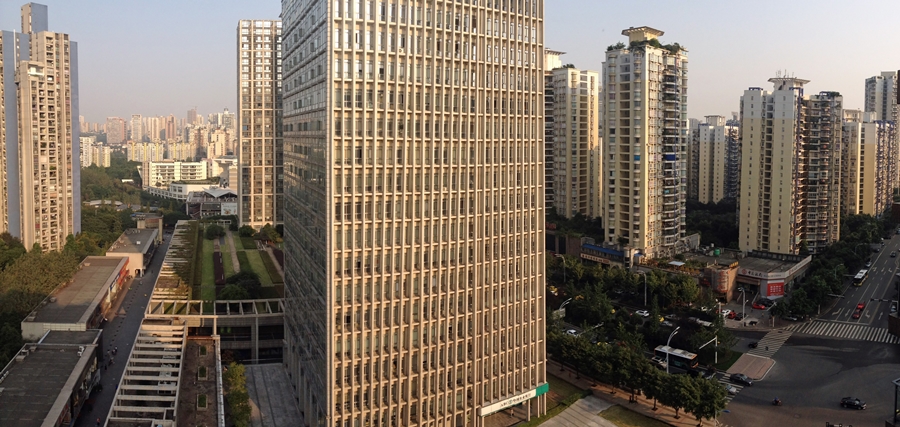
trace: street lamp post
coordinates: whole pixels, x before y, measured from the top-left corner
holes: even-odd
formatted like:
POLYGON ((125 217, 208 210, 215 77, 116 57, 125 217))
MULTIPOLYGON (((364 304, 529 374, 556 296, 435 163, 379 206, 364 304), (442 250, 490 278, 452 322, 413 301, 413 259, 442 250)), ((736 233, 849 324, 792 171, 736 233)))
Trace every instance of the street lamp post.
POLYGON ((647 288, 646 271, 637 271, 636 274, 643 276, 644 286, 644 305, 646 308, 647 304, 647 288))
MULTIPOLYGON (((667 342, 666 346, 670 349, 670 344, 671 340, 676 333, 680 330, 680 326, 674 329, 670 334, 667 340, 667 342)), ((666 354, 666 372, 668 375, 669 371, 669 351, 667 351, 666 354)))
POLYGON ((560 258, 562 264, 564 275, 564 285, 567 281, 566 276, 566 260, 564 256, 565 255, 558 254, 554 255, 558 258, 560 258))
POLYGON ((742 315, 741 320, 742 318, 742 324, 745 324, 744 317, 745 319, 745 313, 746 299, 744 286, 738 289, 741 291, 742 297, 742 315))
POLYGON ((566 300, 560 305, 559 310, 562 310, 567 304, 571 302, 573 298, 570 298, 566 300))

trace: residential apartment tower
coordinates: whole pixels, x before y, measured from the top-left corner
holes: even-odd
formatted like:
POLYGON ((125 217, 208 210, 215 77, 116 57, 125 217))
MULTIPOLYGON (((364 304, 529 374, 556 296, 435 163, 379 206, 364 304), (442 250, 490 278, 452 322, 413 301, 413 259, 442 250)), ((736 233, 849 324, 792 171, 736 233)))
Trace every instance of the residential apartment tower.
POLYGON ((278 20, 241 20, 237 28, 239 85, 238 90, 238 120, 240 129, 237 133, 237 156, 239 161, 240 175, 238 186, 241 223, 258 229, 267 224, 275 225, 283 222, 283 211, 282 86, 282 22, 278 20))
POLYGON ((687 51, 677 44, 662 45, 657 38, 665 33, 649 27, 632 27, 621 32, 629 38, 629 44, 619 43, 608 48, 603 73, 603 86, 606 98, 603 110, 604 149, 602 209, 607 228, 606 239, 608 243, 634 248, 647 257, 670 256, 685 250, 685 207, 687 188, 688 137, 687 100, 687 51))
POLYGON ((816 95, 804 95, 803 87, 809 80, 780 76, 769 80, 774 86, 773 92, 756 87, 747 89, 741 98, 741 168, 739 222, 739 244, 742 251, 757 250, 786 254, 797 254, 806 250, 815 254, 839 238, 840 217, 841 151, 842 96, 835 92, 821 92, 816 95))
POLYGON ((77 46, 66 34, 49 31, 47 6, 29 3, 21 7, 22 32, 3 31, 0 36, 0 140, 2 171, 0 185, 0 228, 20 238, 29 250, 36 242, 45 250, 62 250, 67 235, 80 232, 80 135, 78 117, 78 87, 77 46))

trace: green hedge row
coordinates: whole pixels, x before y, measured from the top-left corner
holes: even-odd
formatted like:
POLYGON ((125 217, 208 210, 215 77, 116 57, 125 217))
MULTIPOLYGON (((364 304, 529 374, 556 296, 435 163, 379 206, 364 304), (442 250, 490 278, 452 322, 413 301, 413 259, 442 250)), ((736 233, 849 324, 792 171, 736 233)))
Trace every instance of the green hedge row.
POLYGON ((237 255, 241 271, 254 271, 247 256, 246 252, 242 251, 237 251, 237 255))
POLYGON ((257 247, 255 241, 252 237, 242 237, 240 238, 243 248, 246 250, 257 250, 257 247))
POLYGON ((275 284, 283 284, 284 282, 282 277, 274 263, 270 254, 266 251, 259 251, 259 254, 274 285, 275 284))

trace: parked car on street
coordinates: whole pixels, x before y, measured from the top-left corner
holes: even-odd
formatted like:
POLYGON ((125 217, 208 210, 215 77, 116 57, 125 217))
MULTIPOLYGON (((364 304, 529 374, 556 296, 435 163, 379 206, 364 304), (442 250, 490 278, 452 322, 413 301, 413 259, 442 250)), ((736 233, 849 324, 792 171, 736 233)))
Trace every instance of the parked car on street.
POLYGON ((752 308, 754 309, 765 310, 767 307, 764 305, 755 302, 752 304, 752 308))
POLYGON ((642 317, 649 317, 650 313, 646 310, 638 310, 633 313, 642 317))
POLYGON ((845 408, 851 408, 855 409, 860 410, 866 409, 866 402, 863 401, 857 398, 849 397, 845 397, 841 399, 841 406, 845 408))
POLYGON ((728 309, 724 309, 721 313, 722 316, 728 318, 728 316, 732 314, 733 313, 732 310, 728 309))
POLYGON ((791 314, 790 314, 783 316, 783 319, 789 321, 797 321, 798 319, 797 317, 791 314))

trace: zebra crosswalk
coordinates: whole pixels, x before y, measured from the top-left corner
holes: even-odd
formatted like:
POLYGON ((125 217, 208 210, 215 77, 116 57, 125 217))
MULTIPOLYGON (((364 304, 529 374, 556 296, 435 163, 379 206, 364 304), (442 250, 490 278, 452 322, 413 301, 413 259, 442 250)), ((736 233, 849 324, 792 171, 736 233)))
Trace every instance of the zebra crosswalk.
POLYGON ((744 387, 743 385, 730 382, 729 375, 723 371, 718 371, 720 375, 717 375, 717 381, 721 384, 727 389, 731 386, 734 394, 730 392, 726 394, 726 399, 729 404, 744 387))
POLYGON ((772 357, 792 334, 790 331, 778 330, 771 330, 759 341, 757 347, 749 350, 747 353, 753 355, 763 357, 772 357))
POLYGON ((802 324, 797 324, 789 326, 785 330, 801 334, 825 336, 829 337, 868 341, 895 344, 900 343, 900 338, 889 333, 887 329, 860 324, 823 320, 816 320, 802 324))

